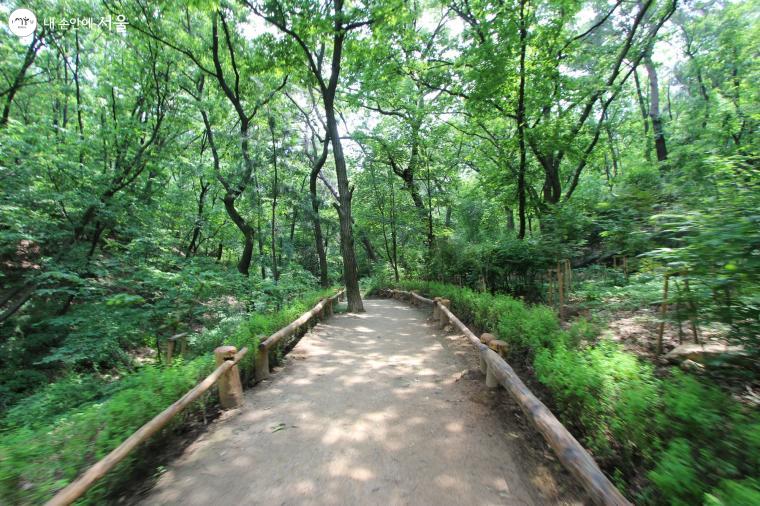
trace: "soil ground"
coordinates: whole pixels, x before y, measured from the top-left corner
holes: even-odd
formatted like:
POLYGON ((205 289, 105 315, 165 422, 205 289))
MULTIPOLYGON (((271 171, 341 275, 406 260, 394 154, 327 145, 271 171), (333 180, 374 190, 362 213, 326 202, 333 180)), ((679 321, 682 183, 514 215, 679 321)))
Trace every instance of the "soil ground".
POLYGON ((589 502, 568 473, 561 468, 536 432, 525 425, 505 391, 487 391, 477 365, 477 356, 463 337, 439 331, 427 319, 428 313, 394 300, 365 300, 366 314, 340 314, 316 326, 300 340, 278 372, 246 393, 244 406, 220 418, 170 466, 141 504, 221 505, 463 505, 581 505, 589 502))

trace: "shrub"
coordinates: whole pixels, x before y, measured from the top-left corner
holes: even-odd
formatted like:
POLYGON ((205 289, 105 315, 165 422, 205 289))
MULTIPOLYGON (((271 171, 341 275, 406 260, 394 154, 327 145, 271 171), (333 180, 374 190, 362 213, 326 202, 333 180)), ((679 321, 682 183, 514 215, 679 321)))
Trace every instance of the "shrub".
MULTIPOLYGON (((193 337, 191 350, 198 356, 187 361, 177 360, 171 367, 146 366, 114 383, 102 382, 90 377, 72 376, 50 386, 21 402, 12 409, 3 423, 5 431, 0 434, 0 504, 29 504, 43 502, 87 468, 112 450, 144 424, 175 401, 213 370, 214 360, 211 352, 217 345, 230 344, 241 348, 248 345, 250 351, 239 364, 244 379, 252 377, 255 354, 259 340, 291 322, 325 295, 326 291, 311 294, 275 313, 226 319, 219 328, 193 337)), ((149 459, 144 447, 130 455, 115 469, 95 485, 82 500, 86 504, 102 503, 109 494, 123 486, 135 465, 149 459)), ((208 404, 216 400, 211 391, 174 419, 168 430, 182 424, 187 418, 204 411, 208 404)))
POLYGON ((430 296, 450 298, 453 311, 462 319, 479 329, 495 331, 498 336, 510 343, 510 359, 515 360, 514 349, 531 363, 537 379, 548 388, 559 417, 591 452, 605 469, 614 470, 615 482, 630 494, 636 494, 638 504, 707 504, 712 505, 757 504, 760 496, 757 475, 760 464, 760 419, 756 412, 747 413, 730 397, 719 390, 677 370, 662 379, 655 377, 653 366, 640 360, 615 343, 603 340, 588 345, 597 332, 589 322, 579 321, 568 331, 561 331, 558 320, 549 307, 529 306, 506 295, 492 295, 450 285, 409 280, 399 283, 400 288, 421 290, 430 296))

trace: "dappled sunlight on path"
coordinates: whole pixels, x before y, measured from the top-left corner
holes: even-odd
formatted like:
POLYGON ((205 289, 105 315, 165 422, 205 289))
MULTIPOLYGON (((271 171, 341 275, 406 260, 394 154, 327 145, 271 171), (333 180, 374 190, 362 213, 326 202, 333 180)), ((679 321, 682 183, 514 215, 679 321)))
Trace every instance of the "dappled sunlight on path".
POLYGON ((519 470, 521 462, 502 426, 488 407, 471 399, 471 392, 462 380, 462 363, 445 347, 422 311, 392 300, 366 300, 367 314, 341 314, 314 327, 289 354, 286 364, 269 379, 246 393, 246 405, 194 443, 161 479, 144 504, 220 505, 237 504, 311 504, 315 505, 400 504, 448 505, 473 504, 545 504, 529 470, 519 470))

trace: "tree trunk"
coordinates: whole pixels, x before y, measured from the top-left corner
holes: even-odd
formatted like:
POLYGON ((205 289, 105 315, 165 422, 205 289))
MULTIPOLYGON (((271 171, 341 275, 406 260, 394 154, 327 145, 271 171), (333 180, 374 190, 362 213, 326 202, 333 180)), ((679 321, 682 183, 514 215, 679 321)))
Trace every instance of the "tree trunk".
POLYGON ((27 48, 22 66, 21 66, 9 88, 2 93, 6 95, 5 102, 0 120, 0 128, 5 127, 9 121, 10 109, 17 92, 23 86, 27 71, 34 61, 41 46, 43 41, 44 31, 38 36, 36 32, 32 35, 32 40, 27 48))
POLYGON ((515 225, 513 212, 512 208, 508 207, 506 208, 507 224, 507 230, 512 231, 516 230, 515 229, 515 225))
POLYGON ((337 126, 333 102, 334 98, 329 96, 324 99, 327 124, 331 139, 336 170, 339 202, 337 207, 340 225, 341 250, 343 259, 343 271, 349 312, 364 312, 358 281, 358 270, 355 256, 351 208, 353 190, 349 188, 347 169, 337 126))
POLYGON ((272 138, 273 162, 273 169, 274 175, 272 194, 273 195, 271 209, 271 245, 272 271, 275 284, 279 281, 279 275, 277 262, 276 235, 276 213, 278 193, 278 175, 276 143, 274 128, 274 119, 270 116, 269 121, 269 125, 272 138))
POLYGON ((352 191, 349 187, 346 165, 338 130, 334 103, 339 80, 343 47, 347 32, 361 25, 352 26, 345 24, 346 17, 343 11, 344 0, 333 0, 332 50, 329 81, 325 82, 322 66, 322 57, 315 58, 301 38, 287 26, 280 16, 262 16, 297 41, 307 57, 310 69, 319 86, 324 108, 326 125, 333 149, 338 187, 338 205, 334 206, 339 210, 341 249, 343 260, 343 269, 349 312, 364 312, 359 288, 358 273, 354 248, 351 209, 352 191))
POLYGON ((649 115, 652 123, 655 147, 658 163, 667 160, 667 151, 659 105, 659 89, 657 73, 650 55, 647 55, 644 60, 645 66, 649 77, 650 87, 650 102, 649 115))
POLYGON ((349 188, 349 183, 346 164, 336 120, 334 102, 338 83, 345 32, 343 24, 342 0, 335 0, 335 24, 331 70, 329 85, 323 89, 323 98, 327 127, 331 140, 338 186, 338 197, 339 203, 337 207, 340 225, 341 250, 343 259, 343 271, 349 312, 364 312, 359 286, 358 270, 355 256, 351 209, 353 190, 349 188))
POLYGON ((249 276, 249 272, 254 244, 254 230, 239 213, 235 207, 236 196, 228 193, 223 199, 226 211, 234 223, 244 236, 244 245, 243 252, 237 266, 238 271, 245 276, 249 276))
POLYGON ((374 263, 378 261, 378 257, 371 242, 366 234, 363 230, 360 234, 360 240, 370 262, 374 263))
POLYGON ((309 186, 312 211, 312 221, 314 233, 315 245, 319 262, 319 267, 320 285, 326 289, 329 285, 327 261, 319 211, 319 202, 317 194, 317 180, 320 172, 327 158, 329 141, 329 136, 324 142, 322 155, 315 162, 310 173, 309 186))
POLYGON ((519 220, 518 239, 524 239, 526 231, 526 183, 525 179, 526 171, 525 115, 525 65, 527 38, 527 33, 525 17, 525 6, 526 0, 521 0, 520 5, 519 23, 520 51, 518 100, 516 117, 519 148, 518 193, 518 216, 519 220))
POLYGON ((186 250, 186 256, 189 257, 195 254, 200 243, 199 241, 203 223, 203 216, 206 196, 210 187, 210 183, 204 183, 203 178, 200 178, 201 189, 198 201, 197 214, 193 229, 191 240, 186 250))
POLYGON ((637 69, 634 69, 633 73, 639 106, 642 118, 645 141, 645 148, 644 152, 646 161, 651 161, 651 142, 649 134, 649 121, 647 109, 642 91, 637 69))
POLYGON ((615 144, 614 139, 611 128, 608 122, 605 120, 605 128, 607 135, 610 152, 613 168, 613 176, 616 178, 619 172, 617 152, 615 148, 615 144))

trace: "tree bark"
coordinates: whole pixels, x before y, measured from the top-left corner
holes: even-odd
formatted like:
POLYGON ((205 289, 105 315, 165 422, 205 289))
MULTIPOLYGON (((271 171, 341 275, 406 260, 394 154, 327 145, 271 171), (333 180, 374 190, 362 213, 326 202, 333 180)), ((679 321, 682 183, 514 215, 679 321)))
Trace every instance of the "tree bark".
POLYGON ((345 160, 337 124, 334 103, 339 77, 345 32, 343 25, 343 0, 335 0, 333 47, 330 78, 328 86, 323 91, 323 99, 327 126, 331 139, 338 186, 339 205, 337 206, 340 224, 341 247, 343 262, 344 281, 346 288, 348 308, 349 312, 364 312, 358 281, 358 270, 355 256, 351 209, 353 189, 350 189, 345 160))
POLYGON ((649 117, 637 70, 634 69, 633 73, 638 102, 642 120, 645 142, 644 154, 647 161, 651 161, 651 138, 649 135, 649 117))
POLYGON ((270 115, 269 124, 272 142, 273 158, 273 175, 274 177, 272 191, 271 220, 271 245, 272 273, 275 284, 277 284, 279 277, 276 252, 276 213, 278 193, 278 185, 277 148, 274 127, 274 120, 270 115))
POLYGON ((4 128, 9 121, 10 109, 17 92, 24 84, 26 73, 34 61, 43 42, 44 31, 39 35, 35 32, 32 36, 32 40, 27 48, 24 59, 21 66, 9 88, 3 91, 0 95, 6 95, 5 103, 3 107, 2 116, 0 116, 0 128, 4 128))
POLYGON ((667 150, 660 112, 659 101, 659 85, 656 71, 650 55, 644 57, 644 63, 648 74, 650 86, 650 102, 649 115, 652 123, 655 147, 658 163, 667 160, 667 150))
POLYGON ((309 186, 312 210, 312 221, 314 233, 315 245, 318 257, 319 267, 320 285, 325 288, 329 286, 327 261, 319 211, 319 201, 317 193, 317 180, 320 172, 325 163, 328 154, 329 136, 327 136, 323 144, 323 150, 321 156, 315 161, 310 174, 309 186))
POLYGON ((527 38, 527 33, 525 15, 525 4, 527 0, 520 0, 519 27, 520 49, 519 72, 519 83, 517 112, 516 116, 519 152, 518 185, 517 184, 518 198, 518 239, 524 239, 526 232, 526 183, 525 179, 526 171, 526 155, 525 128, 525 65, 527 38))

